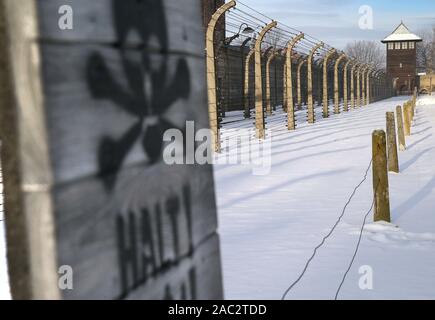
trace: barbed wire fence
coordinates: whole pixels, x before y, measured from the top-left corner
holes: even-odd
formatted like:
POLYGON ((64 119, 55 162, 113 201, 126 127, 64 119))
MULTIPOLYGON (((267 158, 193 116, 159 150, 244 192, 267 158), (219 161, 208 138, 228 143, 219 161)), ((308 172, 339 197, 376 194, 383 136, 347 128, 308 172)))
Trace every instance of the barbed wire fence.
MULTIPOLYGON (((225 113, 229 111, 242 110, 248 105, 250 112, 257 94, 253 89, 256 75, 253 61, 248 61, 249 68, 246 68, 246 59, 249 53, 254 47, 260 33, 273 19, 240 1, 236 1, 236 6, 229 9, 225 14, 221 23, 217 25, 214 39, 215 51, 213 58, 216 62, 216 93, 218 102, 218 119, 225 117, 225 113), (246 72, 249 73, 247 83, 245 80, 246 72)), ((271 98, 274 109, 285 106, 284 90, 290 88, 296 104, 296 79, 297 65, 292 68, 292 83, 286 85, 283 70, 285 66, 285 57, 289 42, 301 33, 305 36, 297 42, 292 49, 291 58, 292 64, 308 58, 313 47, 319 43, 324 43, 316 52, 313 58, 313 95, 317 106, 322 105, 323 87, 323 75, 322 64, 328 53, 335 48, 313 36, 277 20, 277 26, 268 31, 261 43, 262 65, 261 79, 263 84, 263 103, 266 104, 265 89, 266 80, 269 77, 272 94, 271 98), (268 55, 279 54, 272 62, 272 67, 269 75, 264 71, 268 55)), ((334 96, 333 77, 333 71, 337 58, 344 53, 336 48, 336 53, 327 63, 327 78, 328 104, 334 96)), ((344 62, 338 66, 340 87, 338 87, 340 104, 343 105, 344 87, 344 62)), ((308 90, 307 85, 307 71, 305 66, 302 73, 302 100, 306 104, 308 90)), ((382 80, 382 85, 387 86, 390 81, 386 75, 382 73, 377 81, 382 80)), ((381 96, 375 92, 375 88, 371 88, 371 101, 377 100, 381 96)), ((350 82, 350 69, 346 69, 346 82, 350 82)), ((361 81, 360 88, 354 88, 355 95, 357 90, 363 90, 365 81, 361 81)), ((351 88, 347 83, 346 93, 349 98, 351 88)), ((357 64, 362 64, 361 60, 353 62, 357 64)), ((386 91, 382 98, 388 96, 386 91)))
MULTIPOLYGON (((308 110, 308 115, 302 119, 300 115, 293 114, 296 123, 302 121, 310 121, 310 104, 315 117, 316 113, 315 109, 322 108, 324 117, 329 117, 329 109, 334 105, 334 113, 345 112, 393 96, 393 81, 384 70, 378 70, 369 63, 349 57, 342 51, 311 35, 272 18, 240 1, 233 1, 234 5, 226 9, 220 31, 213 35, 215 50, 213 57, 207 56, 215 62, 214 85, 217 109, 213 110, 213 100, 209 106, 209 113, 213 119, 215 111, 217 123, 210 122, 212 129, 216 127, 216 145, 219 145, 220 134, 219 130, 225 126, 224 119, 228 111, 244 111, 245 118, 255 117, 258 127, 257 114, 260 110, 263 115, 263 125, 265 125, 264 119, 272 114, 268 108, 274 111, 281 109, 290 117, 289 104, 295 110, 308 110), (271 22, 276 22, 276 26, 269 29, 271 22), (262 109, 258 109, 258 105, 262 105, 262 109), (257 84, 260 78, 261 85, 257 84), (257 55, 256 59, 251 57, 257 55)), ((367 180, 368 174, 373 165, 372 157, 361 181, 355 186, 333 226, 314 249, 297 278, 284 292, 280 299, 284 300, 290 292, 303 278, 317 253, 331 236, 345 215, 348 206, 359 189, 367 180)), ((373 196, 373 201, 369 209, 364 215, 354 253, 341 280, 335 295, 337 299, 358 252, 367 218, 373 209, 375 201, 373 196)), ((289 129, 296 130, 296 125, 289 129)), ((219 147, 214 150, 220 152, 219 147)))

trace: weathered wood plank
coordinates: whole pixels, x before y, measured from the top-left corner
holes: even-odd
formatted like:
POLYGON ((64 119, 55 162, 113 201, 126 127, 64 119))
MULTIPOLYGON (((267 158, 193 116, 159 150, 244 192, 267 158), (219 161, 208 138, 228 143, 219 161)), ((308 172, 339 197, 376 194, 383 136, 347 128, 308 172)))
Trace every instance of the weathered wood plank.
POLYGON ((176 268, 170 268, 152 278, 137 289, 127 295, 126 298, 132 300, 137 299, 158 300, 162 299, 179 300, 193 299, 210 300, 217 300, 222 299, 223 295, 222 288, 222 275, 219 266, 220 262, 218 258, 220 256, 219 241, 218 236, 215 235, 199 246, 193 255, 182 260, 176 268))
POLYGON ((45 17, 40 20, 40 37, 44 41, 90 42, 104 44, 119 44, 135 46, 140 45, 148 49, 173 52, 178 51, 199 56, 204 54, 204 41, 202 25, 197 20, 201 16, 199 0, 149 0, 145 1, 129 0, 116 1, 110 0, 45 0, 37 2, 39 16, 45 17), (73 30, 62 30, 58 28, 59 8, 64 5, 69 5, 73 10, 73 30))
POLYGON ((203 54, 190 54, 186 48, 192 48, 187 40, 185 48, 177 47, 176 32, 167 27, 171 22, 180 23, 180 30, 191 24, 194 38, 202 39, 198 1, 187 1, 193 7, 184 7, 171 1, 129 1, 71 1, 76 13, 86 16, 73 32, 58 30, 56 18, 59 1, 6 0, 7 6, 0 9, 1 17, 12 17, 5 25, 0 24, 0 36, 12 40, 10 47, 0 46, 1 52, 8 58, 0 61, 2 66, 14 61, 7 74, 0 71, 0 80, 6 90, 0 91, 1 139, 6 141, 2 154, 5 195, 9 266, 13 298, 63 298, 67 299, 166 298, 172 297, 206 299, 222 297, 219 250, 216 233, 217 223, 212 169, 210 165, 167 165, 162 161, 163 131, 177 127, 183 131, 187 120, 194 121, 196 130, 208 127, 203 54), (61 290, 57 287, 57 268, 64 265, 72 266, 74 290, 61 290), (164 16, 159 29, 144 21, 156 12, 164 16), (134 3, 146 4, 150 12, 139 9, 128 17, 125 10, 132 10, 134 3), (105 4, 108 8, 126 2, 116 13, 117 19, 112 18, 113 12, 101 7, 105 4), (100 8, 103 22, 101 28, 94 15, 100 8), (164 46, 157 51, 152 49, 156 42, 164 46), (36 12, 40 27, 36 28, 36 12), (86 29, 85 38, 78 37, 86 29), (176 292, 169 295, 167 287, 176 292))
POLYGON ((174 263, 190 253, 204 239, 215 232, 217 225, 214 202, 213 183, 210 179, 211 172, 205 167, 190 167, 183 166, 169 167, 164 164, 157 164, 151 167, 139 166, 123 170, 118 177, 116 186, 111 192, 107 193, 100 179, 89 179, 62 186, 55 190, 56 223, 59 265, 71 265, 75 273, 74 292, 65 291, 66 296, 80 294, 91 297, 106 296, 116 297, 121 295, 122 288, 121 273, 122 265, 121 260, 130 265, 132 260, 136 260, 137 273, 136 280, 128 279, 128 287, 143 277, 149 278, 151 273, 157 273, 169 263, 174 263), (140 253, 145 251, 149 264, 144 265, 140 253), (125 252, 136 246, 135 255, 125 252))
POLYGON ((202 59, 176 55, 144 54, 138 50, 128 50, 124 53, 112 48, 92 45, 54 45, 48 44, 41 47, 43 63, 43 81, 51 85, 44 86, 44 98, 49 107, 46 111, 51 143, 50 151, 56 183, 63 183, 89 175, 100 175, 120 170, 121 166, 126 166, 144 162, 151 163, 159 160, 163 131, 169 128, 184 129, 186 120, 194 120, 197 129, 208 127, 207 108, 205 97, 204 64, 202 59), (142 58, 153 64, 144 76, 142 58), (151 139, 158 140, 148 144, 144 142, 151 139))

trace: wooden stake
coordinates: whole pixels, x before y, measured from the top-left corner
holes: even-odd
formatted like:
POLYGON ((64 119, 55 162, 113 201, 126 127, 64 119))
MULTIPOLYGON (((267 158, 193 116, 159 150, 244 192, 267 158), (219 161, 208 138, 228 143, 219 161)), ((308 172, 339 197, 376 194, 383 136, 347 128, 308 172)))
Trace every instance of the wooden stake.
POLYGON ((373 167, 373 181, 374 203, 374 221, 382 221, 391 222, 390 214, 389 193, 387 166, 386 143, 386 136, 384 130, 375 130, 372 135, 372 145, 373 167))
POLYGON ((408 108, 408 104, 406 102, 403 107, 404 126, 404 132, 405 136, 410 136, 410 124, 408 108))
POLYGON ((386 127, 387 141, 388 163, 388 170, 391 172, 399 173, 399 167, 397 147, 395 120, 394 112, 386 112, 386 127))
POLYGON ((399 104, 396 108, 396 116, 397 126, 397 130, 399 145, 399 150, 402 151, 406 150, 406 145, 404 129, 403 122, 403 117, 402 108, 399 104))
POLYGON ((411 130, 413 118, 413 111, 412 102, 408 102, 407 105, 408 118, 409 126, 409 132, 411 135, 411 130))

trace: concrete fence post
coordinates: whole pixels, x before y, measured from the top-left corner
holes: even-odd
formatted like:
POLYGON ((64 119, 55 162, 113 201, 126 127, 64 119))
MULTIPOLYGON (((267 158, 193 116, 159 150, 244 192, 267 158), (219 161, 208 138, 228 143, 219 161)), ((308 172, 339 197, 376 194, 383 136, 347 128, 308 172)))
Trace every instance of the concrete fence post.
MULTIPOLYGON (((339 114, 340 113, 340 109, 339 90, 339 86, 338 71, 339 65, 342 60, 346 58, 346 56, 347 55, 343 54, 339 56, 339 57, 336 61, 334 68, 334 112, 335 114, 339 114)), ((346 76, 345 76, 343 80, 346 80, 346 76)))
POLYGON ((408 108, 407 106, 408 117, 409 125, 410 133, 411 131, 411 130, 413 119, 413 108, 412 101, 408 101, 407 104, 408 108))
POLYGON ((301 110, 302 108, 302 104, 301 85, 301 70, 303 66, 306 62, 306 59, 304 59, 299 62, 297 72, 297 100, 298 110, 301 110))
POLYGON ((307 92, 308 96, 307 99, 308 105, 307 107, 308 123, 314 123, 315 121, 315 115, 313 99, 313 93, 312 72, 312 67, 313 57, 316 51, 320 48, 324 46, 323 42, 322 42, 313 47, 312 50, 311 50, 307 60, 308 64, 307 69, 307 92))
POLYGON ((354 109, 355 107, 355 71, 357 67, 357 65, 356 63, 352 65, 351 72, 351 84, 350 82, 351 90, 351 109, 354 109))
POLYGON ((287 107, 287 113, 288 119, 287 118, 288 125, 287 123, 288 130, 295 130, 296 126, 294 110, 293 93, 293 88, 292 65, 292 55, 294 46, 301 40, 304 39, 304 34, 302 33, 295 37, 288 43, 286 55, 286 66, 285 70, 286 78, 286 88, 285 95, 287 107))
POLYGON ((266 107, 267 115, 272 115, 271 96, 270 74, 270 66, 272 61, 276 55, 276 51, 272 48, 271 53, 267 58, 266 67, 266 107))
POLYGON ((372 134, 373 179, 374 207, 374 221, 382 221, 391 222, 390 214, 389 191, 387 165, 386 142, 386 136, 384 130, 375 130, 372 134))
POLYGON ((366 104, 366 83, 365 78, 366 80, 366 75, 368 68, 369 67, 365 66, 362 71, 361 78, 361 106, 365 106, 366 104))
POLYGON ((208 101, 209 118, 211 131, 213 135, 212 143, 212 147, 215 152, 220 152, 220 133, 218 120, 217 99, 217 82, 216 77, 215 54, 215 45, 214 41, 215 29, 219 19, 228 11, 237 5, 235 1, 230 1, 218 9, 213 15, 208 25, 206 35, 206 51, 207 55, 206 57, 207 79, 208 101))
POLYGON ((348 96, 348 67, 351 61, 349 59, 345 64, 343 72, 343 111, 345 112, 349 111, 348 96))
MULTIPOLYGON (((283 70, 283 106, 282 104, 283 111, 287 113, 287 90, 288 86, 287 81, 288 83, 287 70, 287 59, 288 58, 284 57, 283 70)), ((285 55, 286 57, 286 54, 285 55)))
POLYGON ((399 165, 397 147, 395 120, 394 112, 386 112, 386 128, 387 142, 388 164, 388 171, 392 172, 399 173, 399 165))
POLYGON ((263 98, 263 86, 261 58, 262 58, 261 49, 262 44, 265 36, 271 29, 277 27, 277 21, 273 21, 262 29, 255 43, 255 115, 256 137, 259 139, 265 139, 265 123, 264 119, 263 98))
POLYGON ((328 86, 328 61, 332 55, 336 54, 336 49, 333 49, 329 50, 324 58, 323 65, 323 103, 322 101, 323 109, 323 117, 325 118, 329 117, 329 107, 328 86))
POLYGON ((361 105, 361 82, 360 84, 361 73, 363 66, 358 66, 357 68, 357 72, 356 76, 357 80, 356 87, 356 108, 359 108, 361 105))

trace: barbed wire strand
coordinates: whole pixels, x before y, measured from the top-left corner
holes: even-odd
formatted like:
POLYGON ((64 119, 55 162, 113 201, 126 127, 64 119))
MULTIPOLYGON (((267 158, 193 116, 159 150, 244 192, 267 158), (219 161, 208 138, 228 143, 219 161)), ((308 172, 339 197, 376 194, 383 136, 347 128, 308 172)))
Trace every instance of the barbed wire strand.
POLYGON ((375 191, 372 203, 370 208, 364 217, 363 223, 361 227, 358 240, 353 256, 349 265, 344 275, 336 292, 335 297, 334 299, 337 300, 342 287, 351 268, 357 255, 361 242, 363 233, 366 223, 366 221, 369 215, 372 211, 374 206, 375 201, 375 197, 376 191, 375 191))
POLYGON ((281 300, 285 300, 287 295, 299 282, 305 274, 311 262, 314 258, 318 250, 323 246, 326 241, 332 234, 340 222, 345 213, 347 207, 350 203, 356 192, 362 184, 366 181, 368 174, 373 162, 372 158, 365 172, 363 179, 359 183, 354 189, 351 195, 345 205, 340 215, 334 225, 331 229, 326 236, 324 236, 320 244, 315 247, 311 256, 307 261, 301 273, 295 281, 287 288, 282 296, 281 300))

